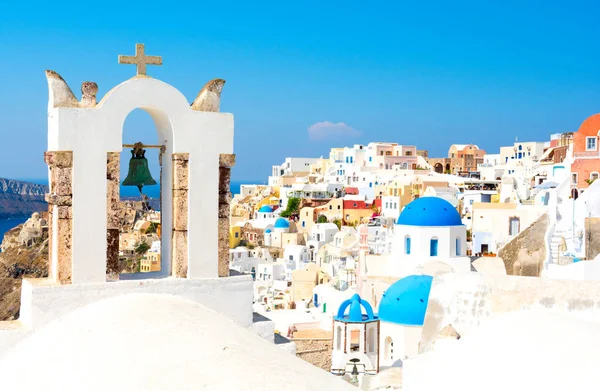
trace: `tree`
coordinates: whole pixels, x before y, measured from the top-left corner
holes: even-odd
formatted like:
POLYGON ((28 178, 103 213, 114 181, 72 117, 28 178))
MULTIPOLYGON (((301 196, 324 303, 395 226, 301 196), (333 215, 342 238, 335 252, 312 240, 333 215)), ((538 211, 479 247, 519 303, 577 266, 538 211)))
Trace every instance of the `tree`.
POLYGON ((343 222, 339 219, 335 219, 331 222, 337 225, 338 229, 341 229, 342 223, 343 222))
POLYGON ((135 244, 135 252, 140 255, 144 254, 150 249, 150 245, 144 241, 142 241, 135 244))
POLYGON ((155 222, 151 222, 149 227, 146 229, 145 234, 149 234, 158 232, 157 231, 158 225, 159 224, 155 222))
POLYGON ((327 217, 324 215, 319 215, 317 221, 317 223, 327 223, 328 221, 327 217))
POLYGON ((466 241, 470 242, 472 239, 472 231, 469 229, 467 229, 466 232, 466 241))
POLYGON ((301 200, 302 199, 293 197, 288 199, 288 201, 287 206, 285 210, 281 212, 280 216, 285 218, 289 217, 293 214, 295 214, 299 213, 299 209, 301 200))

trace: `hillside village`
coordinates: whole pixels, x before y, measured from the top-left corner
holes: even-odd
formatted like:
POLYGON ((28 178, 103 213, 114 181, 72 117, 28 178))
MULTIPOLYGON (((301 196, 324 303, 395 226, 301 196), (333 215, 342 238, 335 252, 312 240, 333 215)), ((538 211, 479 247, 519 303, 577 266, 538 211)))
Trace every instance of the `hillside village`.
MULTIPOLYGON (((550 135, 548 140, 529 142, 516 141, 494 153, 489 153, 472 144, 451 144, 447 157, 435 158, 413 146, 379 142, 332 149, 328 158, 288 158, 280 165, 273 166, 267 185, 243 185, 231 203, 230 268, 238 273, 251 274, 254 281, 254 309, 275 321, 278 332, 300 343, 311 341, 321 347, 299 355, 328 371, 340 371, 331 361, 332 320, 338 320, 340 305, 357 293, 378 310, 383 334, 385 291, 404 281, 445 272, 523 276, 554 279, 600 280, 598 228, 600 189, 595 184, 600 166, 597 131, 600 114, 586 119, 577 132, 550 135)), ((381 334, 378 365, 390 365, 398 358, 408 358, 418 355, 419 333, 411 337, 413 345, 389 354, 393 340, 381 334)), ((412 326, 423 326, 425 312, 417 320, 412 326)), ((422 295, 427 298, 431 284, 429 279, 422 295)))
POLYGON ((414 146, 380 142, 331 149, 328 158, 289 158, 272 168, 267 185, 244 185, 233 198, 229 186, 234 165, 234 114, 219 112, 224 79, 210 79, 191 102, 174 86, 148 76, 146 65, 162 65, 162 57, 145 55, 144 44, 135 44, 135 55, 118 55, 119 64, 135 65, 136 75, 111 88, 100 98, 96 82, 83 81, 80 100, 57 71, 45 71, 48 84, 48 149, 43 156, 49 172, 48 207, 5 235, 0 256, 0 376, 6 389, 260 390, 370 390, 590 389, 597 383, 596 362, 600 361, 600 250, 599 113, 584 120, 577 131, 550 135, 547 140, 513 143, 490 153, 473 144, 452 144, 446 157, 434 157, 414 146), (123 122, 137 107, 147 111, 156 123, 160 145, 133 144, 130 173, 143 198, 138 203, 121 199, 120 151, 132 145, 123 143, 123 122), (160 186, 160 212, 150 207, 142 191, 149 178, 160 186), (151 178, 144 148, 160 150, 160 174, 151 178))

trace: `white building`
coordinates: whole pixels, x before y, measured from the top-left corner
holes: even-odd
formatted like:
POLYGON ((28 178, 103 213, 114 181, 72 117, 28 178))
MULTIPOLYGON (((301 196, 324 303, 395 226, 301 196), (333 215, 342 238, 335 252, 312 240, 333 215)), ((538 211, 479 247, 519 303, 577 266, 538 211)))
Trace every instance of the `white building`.
POLYGON ((451 266, 456 272, 470 272, 470 261, 466 254, 466 230, 457 211, 449 202, 437 197, 421 197, 408 204, 401 213, 394 230, 391 258, 388 265, 391 275, 402 276, 413 274, 417 270, 432 262, 441 262, 451 266))
POLYGON ((382 196, 382 202, 381 213, 383 216, 392 218, 396 220, 399 217, 401 205, 400 201, 400 197, 396 196, 382 196))
POLYGON ((320 223, 313 225, 307 244, 310 251, 310 257, 311 261, 314 260, 317 253, 322 246, 333 241, 334 237, 339 231, 339 229, 336 224, 332 223, 320 223))
POLYGON ((269 176, 268 182, 269 186, 281 186, 281 177, 287 176, 291 176, 298 173, 310 173, 310 166, 319 162, 320 158, 305 158, 287 157, 282 165, 277 165, 272 167, 272 174, 273 175, 269 176))
POLYGON ((402 366, 405 359, 418 355, 422 329, 428 304, 430 290, 433 277, 425 275, 410 275, 395 282, 385 291, 379 305, 378 312, 380 323, 380 367, 402 366))
POLYGON ((284 248, 284 258, 286 266, 289 271, 294 270, 300 270, 303 268, 303 264, 310 262, 310 255, 307 247, 302 245, 289 245, 284 248))

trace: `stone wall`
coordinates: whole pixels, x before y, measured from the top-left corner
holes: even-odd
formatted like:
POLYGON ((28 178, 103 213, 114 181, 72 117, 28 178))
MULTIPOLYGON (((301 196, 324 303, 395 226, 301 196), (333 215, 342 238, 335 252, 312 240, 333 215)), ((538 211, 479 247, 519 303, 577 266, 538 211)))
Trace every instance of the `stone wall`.
POLYGON ((117 152, 109 152, 107 155, 107 172, 106 176, 107 180, 107 263, 106 267, 107 271, 107 275, 109 279, 118 279, 119 269, 119 240, 121 224, 120 211, 120 154, 117 152))
POLYGON ((49 167, 50 171, 50 183, 49 192, 45 198, 48 203, 49 219, 48 217, 49 247, 49 275, 51 279, 64 283, 70 283, 72 276, 72 176, 73 154, 71 151, 49 151, 45 153, 45 160, 49 167), (57 238, 56 243, 58 248, 53 248, 54 238, 57 238))
POLYGON ((543 264, 546 254, 544 238, 548 225, 548 217, 545 213, 535 222, 523 231, 500 249, 498 255, 504 262, 507 274, 512 275, 539 277, 543 268, 543 264))
POLYGON ((332 341, 330 340, 308 339, 304 340, 292 339, 296 346, 296 355, 305 361, 328 372, 331 370, 332 348, 333 350, 332 341))
POLYGON ((232 198, 230 188, 231 169, 235 163, 235 154, 221 154, 219 157, 219 183, 218 240, 218 273, 219 277, 225 277, 229 276, 229 254, 230 242, 229 238, 230 226, 230 203, 232 198))
POLYGON ((585 232, 584 241, 586 256, 586 260, 593 260, 600 252, 600 218, 585 218, 585 232))
POLYGON ((187 277, 188 265, 188 208, 189 176, 189 153, 172 154, 173 166, 173 237, 172 241, 173 245, 173 256, 172 260, 173 274, 177 277, 183 278, 187 277))

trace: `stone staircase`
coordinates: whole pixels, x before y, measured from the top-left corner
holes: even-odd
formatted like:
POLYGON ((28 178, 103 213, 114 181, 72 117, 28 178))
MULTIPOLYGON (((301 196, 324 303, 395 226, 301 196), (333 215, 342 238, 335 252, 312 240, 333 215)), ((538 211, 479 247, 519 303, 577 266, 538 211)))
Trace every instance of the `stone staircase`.
POLYGON ((560 248, 562 240, 565 236, 565 231, 557 224, 553 235, 550 242, 551 256, 554 263, 558 263, 560 256, 560 248))

